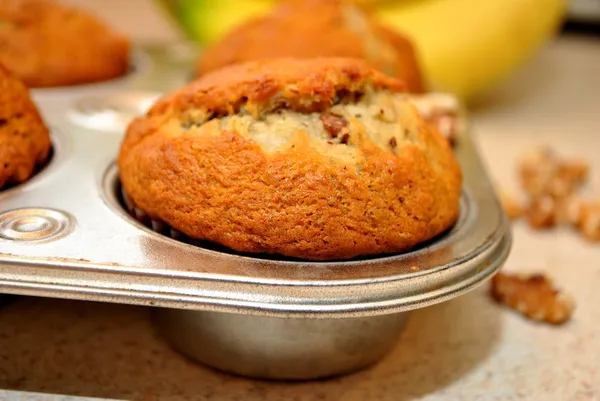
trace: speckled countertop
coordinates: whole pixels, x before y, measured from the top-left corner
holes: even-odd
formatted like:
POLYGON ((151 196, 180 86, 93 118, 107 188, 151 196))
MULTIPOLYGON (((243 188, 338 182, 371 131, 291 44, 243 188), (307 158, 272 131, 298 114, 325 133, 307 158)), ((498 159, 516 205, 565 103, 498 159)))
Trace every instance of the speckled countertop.
MULTIPOLYGON (((71 395, 116 399, 215 400, 228 401, 315 400, 385 401, 418 400, 600 400, 600 245, 590 245, 569 229, 535 233, 519 222, 514 228, 514 248, 506 266, 507 270, 547 272, 564 288, 575 296, 578 306, 572 321, 562 327, 551 327, 531 322, 491 302, 485 286, 450 302, 414 312, 406 330, 394 351, 376 366, 353 375, 326 381, 293 384, 255 381, 220 374, 190 361, 170 349, 152 327, 150 308, 49 299, 13 297, 0 308, 0 389, 0 400, 72 401, 71 395)), ((472 124, 482 152, 492 174, 501 186, 515 188, 514 163, 520 150, 535 144, 551 144, 566 154, 582 156, 593 165, 592 189, 600 193, 600 39, 566 36, 551 44, 511 81, 473 111, 472 124)))

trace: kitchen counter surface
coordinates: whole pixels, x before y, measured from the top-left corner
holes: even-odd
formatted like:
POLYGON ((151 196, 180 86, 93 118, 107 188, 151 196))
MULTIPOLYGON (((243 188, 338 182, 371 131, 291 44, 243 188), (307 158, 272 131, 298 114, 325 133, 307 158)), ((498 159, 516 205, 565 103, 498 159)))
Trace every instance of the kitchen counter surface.
MULTIPOLYGON (((0 400, 72 401, 72 395, 116 399, 217 400, 221 401, 322 400, 390 401, 413 400, 600 400, 600 244, 591 244, 569 229, 536 232, 517 222, 514 228, 514 246, 505 270, 528 272, 539 271, 549 273, 562 288, 574 295, 578 305, 573 319, 561 328, 530 322, 491 301, 487 285, 449 302, 414 312, 406 330, 393 352, 380 363, 367 370, 345 377, 309 383, 282 383, 253 381, 221 374, 194 363, 170 349, 152 327, 150 308, 39 298, 12 297, 0 309, 0 389, 0 400)), ((600 39, 564 36, 548 46, 517 75, 471 113, 472 126, 489 170, 501 187, 516 189, 515 160, 523 150, 537 144, 550 144, 563 153, 589 160, 592 165, 591 193, 600 196, 600 39)))

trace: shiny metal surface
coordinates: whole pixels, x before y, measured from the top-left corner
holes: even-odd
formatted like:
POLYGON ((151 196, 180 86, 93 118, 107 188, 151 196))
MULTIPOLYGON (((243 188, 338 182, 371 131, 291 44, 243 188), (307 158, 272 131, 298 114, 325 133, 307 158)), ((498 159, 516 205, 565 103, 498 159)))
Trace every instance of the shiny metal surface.
POLYGON ((74 224, 74 219, 67 213, 57 210, 38 208, 24 208, 0 213, 0 237, 6 240, 21 241, 47 241, 59 238, 70 233, 74 224))
POLYGON ((508 225, 469 136, 465 134, 457 142, 456 153, 464 169, 465 184, 461 221, 447 234, 427 245, 406 254, 340 262, 319 262, 285 261, 247 257, 192 246, 155 233, 130 218, 120 204, 116 171, 113 162, 121 140, 121 133, 93 130, 74 125, 67 112, 82 99, 90 95, 123 99, 123 93, 138 91, 164 91, 180 86, 189 76, 192 66, 183 62, 179 49, 173 57, 170 45, 137 49, 148 57, 148 67, 124 82, 119 91, 84 88, 71 92, 47 92, 35 94, 42 113, 53 130, 55 153, 50 166, 29 182, 0 194, 0 213, 26 208, 43 208, 68 212, 77 222, 69 234, 50 242, 28 243, 0 238, 0 292, 149 305, 208 311, 231 312, 270 316, 326 318, 372 316, 407 311, 449 299, 473 288, 495 272, 507 256, 510 246, 508 225))
POLYGON ((411 312, 347 319, 283 318, 212 312, 156 308, 154 312, 156 320, 162 332, 178 350, 203 363, 223 371, 254 378, 285 380, 307 380, 351 373, 373 364, 386 355, 396 344, 411 312))
POLYGON ((161 94, 147 91, 132 91, 128 92, 117 93, 111 96, 95 95, 91 94, 75 100, 72 108, 67 111, 67 115, 74 124, 87 128, 101 131, 124 132, 130 120, 136 116, 144 114, 161 94))

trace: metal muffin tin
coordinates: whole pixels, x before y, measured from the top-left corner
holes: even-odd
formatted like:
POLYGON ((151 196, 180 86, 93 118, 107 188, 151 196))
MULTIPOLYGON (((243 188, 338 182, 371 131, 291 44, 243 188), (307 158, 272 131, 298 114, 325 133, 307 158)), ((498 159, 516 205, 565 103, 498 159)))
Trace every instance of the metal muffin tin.
POLYGON ((410 311, 454 298, 482 283, 497 271, 508 255, 511 242, 509 226, 468 133, 457 139, 455 152, 463 168, 464 184, 460 219, 449 232, 412 252, 346 261, 312 262, 246 256, 189 245, 158 233, 132 218, 124 207, 114 160, 122 137, 123 117, 100 119, 97 113, 139 113, 160 93, 185 83, 192 65, 170 54, 173 45, 137 47, 148 63, 120 84, 96 85, 70 90, 34 92, 34 97, 53 132, 54 155, 48 166, 26 183, 0 193, 0 292, 18 294, 156 306, 156 321, 174 346, 192 357, 218 369, 253 377, 277 379, 307 379, 351 372, 378 361, 394 345, 403 328, 410 311), (80 107, 96 98, 95 108, 80 107))

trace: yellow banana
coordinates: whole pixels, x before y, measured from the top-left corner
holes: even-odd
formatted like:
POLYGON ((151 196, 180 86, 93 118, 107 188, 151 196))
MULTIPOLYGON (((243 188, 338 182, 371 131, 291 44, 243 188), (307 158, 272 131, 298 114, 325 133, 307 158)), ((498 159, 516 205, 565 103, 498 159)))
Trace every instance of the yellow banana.
MULTIPOLYGON (((468 101, 492 88, 508 76, 524 62, 549 38, 554 34, 565 12, 567 0, 352 0, 371 8, 379 19, 387 25, 410 37, 416 45, 425 75, 433 90, 454 93, 464 101, 468 101)), ((207 44, 217 40, 233 27, 248 19, 268 12, 278 0, 159 0, 198 43, 207 44)))
POLYGON ((505 78, 527 59, 542 44, 555 33, 565 12, 566 0, 400 0, 376 8, 375 13, 384 23, 411 37, 420 53, 422 66, 433 89, 454 93, 464 100, 468 100, 488 90, 505 78))
POLYGON ((278 0, 177 0, 174 5, 169 3, 164 0, 159 1, 175 18, 194 39, 202 44, 206 44, 214 42, 219 39, 231 29, 249 19, 267 13, 278 0))

